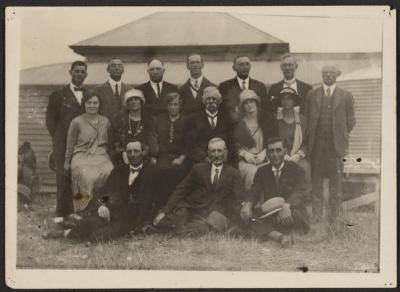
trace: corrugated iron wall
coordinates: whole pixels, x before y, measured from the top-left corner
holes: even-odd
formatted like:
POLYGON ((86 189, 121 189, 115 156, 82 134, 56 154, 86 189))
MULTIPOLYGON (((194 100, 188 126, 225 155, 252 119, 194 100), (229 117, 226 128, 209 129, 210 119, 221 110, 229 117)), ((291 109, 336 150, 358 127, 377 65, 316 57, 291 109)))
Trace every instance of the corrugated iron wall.
MULTIPOLYGON (((52 142, 45 125, 45 115, 49 94, 61 86, 33 86, 25 85, 20 87, 19 114, 19 146, 25 141, 31 142, 32 147, 35 152, 37 157, 41 186, 41 191, 52 193, 55 191, 55 175, 48 167, 47 158, 52 146, 52 142)), ((357 123, 350 136, 350 153, 354 156, 379 161, 380 157, 381 114, 381 80, 354 80, 339 82, 339 86, 351 92, 355 99, 355 106, 357 123)))
POLYGON ((354 80, 338 82, 338 86, 349 91, 353 94, 355 102, 355 107, 356 125, 350 135, 350 145, 349 154, 353 156, 365 160, 367 159, 380 164, 381 138, 381 80, 375 79, 367 79, 365 80, 354 80))

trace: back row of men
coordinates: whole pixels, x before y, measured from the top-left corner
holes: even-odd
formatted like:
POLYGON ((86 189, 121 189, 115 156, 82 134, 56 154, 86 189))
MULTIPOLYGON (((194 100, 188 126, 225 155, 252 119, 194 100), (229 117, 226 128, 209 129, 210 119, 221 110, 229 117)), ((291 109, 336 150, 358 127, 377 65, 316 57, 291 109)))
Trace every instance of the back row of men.
MULTIPOLYGON (((223 82, 217 87, 202 75, 203 61, 199 54, 188 55, 186 66, 190 72, 190 79, 180 88, 163 80, 165 69, 161 61, 153 60, 148 64, 149 82, 136 87, 139 91, 132 89, 121 81, 124 70, 123 61, 117 58, 111 59, 107 67, 110 79, 93 90, 101 103, 100 113, 109 119, 114 134, 120 142, 119 147, 125 150, 131 139, 125 139, 127 135, 139 135, 146 123, 135 123, 134 111, 129 115, 126 135, 121 132, 124 122, 120 114, 131 97, 138 97, 146 115, 157 120, 160 127, 164 126, 163 117, 172 111, 174 94, 178 93, 180 112, 191 121, 184 131, 189 132, 187 144, 190 148, 192 164, 202 161, 212 162, 207 152, 209 140, 215 137, 223 138, 228 146, 230 154, 237 154, 244 163, 238 166, 246 188, 250 189, 259 165, 268 161, 265 145, 268 138, 279 135, 285 143, 289 154, 284 158, 298 163, 305 158, 311 158, 314 207, 316 217, 320 217, 322 210, 322 178, 330 177, 332 197, 336 205, 340 191, 340 179, 342 167, 342 160, 348 149, 348 136, 355 123, 353 103, 353 98, 350 93, 341 89, 336 86, 336 79, 340 72, 335 66, 325 66, 322 71, 323 87, 311 91, 311 86, 294 78, 297 65, 294 56, 287 54, 282 57, 281 64, 284 79, 270 87, 268 94, 265 85, 249 76, 251 65, 249 58, 245 56, 238 56, 233 62, 233 69, 236 73, 235 78, 223 82), (252 121, 253 105, 261 108, 254 125, 252 121), (202 113, 209 129, 203 128, 202 121, 195 123, 202 113), (205 141, 198 140, 198 132, 207 132, 205 141), (281 126, 275 120, 284 120, 281 126), (286 108, 295 109, 287 112, 286 108), (259 146, 260 136, 263 140, 259 146), (236 139, 229 138, 236 135, 236 139)), ((81 101, 85 91, 82 86, 87 74, 87 67, 85 63, 77 61, 72 64, 70 72, 72 80, 66 88, 53 94, 50 98, 46 118, 47 126, 53 138, 53 147, 57 171, 57 215, 66 216, 72 212, 73 208, 68 202, 71 193, 68 189, 63 171, 65 164, 66 151, 68 156, 67 136, 71 120, 82 113, 81 101)), ((171 126, 167 131, 169 140, 174 140, 175 127, 171 126)), ((302 165, 306 172, 308 167, 302 165)))

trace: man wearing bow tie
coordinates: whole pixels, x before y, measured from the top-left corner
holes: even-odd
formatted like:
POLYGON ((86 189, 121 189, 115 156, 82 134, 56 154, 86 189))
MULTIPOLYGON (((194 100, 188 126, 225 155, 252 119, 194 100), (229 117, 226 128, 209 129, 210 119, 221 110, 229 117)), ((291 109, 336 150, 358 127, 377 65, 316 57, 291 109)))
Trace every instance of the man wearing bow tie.
POLYGON ((174 231, 176 235, 200 235, 210 231, 221 232, 226 231, 239 205, 240 200, 243 195, 243 189, 238 171, 234 168, 224 163, 228 153, 224 140, 218 138, 214 138, 209 141, 208 148, 208 155, 210 162, 205 162, 196 164, 186 178, 182 181, 171 195, 165 206, 161 209, 152 223, 156 226, 163 225, 167 219, 171 220, 175 227, 174 231))
POLYGON ((323 205, 323 178, 329 179, 329 197, 327 206, 327 211, 328 219, 331 221, 337 218, 338 213, 341 202, 341 181, 343 169, 343 158, 348 153, 349 141, 349 135, 356 122, 354 112, 354 100, 351 93, 340 88, 336 84, 336 80, 340 73, 337 67, 330 65, 325 65, 322 70, 323 85, 318 88, 312 90, 308 93, 306 101, 306 116, 308 124, 307 150, 310 158, 312 179, 312 198, 313 214, 312 221, 317 222, 321 220, 323 205))
POLYGON ((66 237, 70 239, 96 241, 109 240, 123 235, 129 233, 129 231, 139 227, 152 220, 151 208, 153 199, 155 182, 155 171, 153 166, 143 160, 143 145, 140 141, 128 143, 126 147, 126 156, 129 164, 121 164, 113 169, 103 188, 97 192, 85 210, 82 219, 76 222, 76 226, 61 232, 55 231, 46 236, 47 238, 66 237))
POLYGON ((178 92, 177 86, 168 82, 163 80, 165 70, 163 62, 153 59, 148 63, 148 67, 147 71, 149 75, 150 80, 147 82, 136 87, 142 91, 146 99, 145 108, 148 111, 155 117, 162 113, 167 113, 167 106, 165 100, 166 94, 173 92, 178 92))
MULTIPOLYGON (((191 163, 205 162, 209 162, 209 157, 207 154, 208 143, 211 138, 218 137, 223 139, 228 146, 228 150, 231 150, 233 146, 231 134, 232 132, 233 122, 227 112, 219 107, 222 101, 222 97, 218 89, 214 86, 209 86, 204 89, 202 99, 204 106, 203 110, 192 116, 188 122, 187 131, 187 153, 191 163)), ((232 162, 234 151, 229 151, 231 154, 228 160, 232 162)))
POLYGON ((188 81, 180 87, 179 92, 182 98, 182 114, 193 114, 203 109, 202 97, 204 89, 209 86, 213 86, 215 85, 202 75, 202 71, 204 64, 202 57, 198 54, 192 54, 187 57, 187 61, 186 66, 190 73, 190 77, 188 81))
POLYGON ((295 73, 298 67, 296 59, 292 54, 286 53, 281 58, 281 62, 280 67, 284 77, 284 79, 277 83, 271 85, 267 96, 267 100, 271 101, 271 105, 273 106, 273 111, 275 112, 278 106, 277 102, 277 98, 282 89, 287 87, 291 88, 296 91, 297 95, 300 97, 299 104, 301 112, 304 113, 305 109, 305 101, 307 94, 312 88, 312 86, 304 82, 299 80, 295 78, 295 73))
POLYGON ((271 111, 270 105, 267 99, 267 93, 265 85, 261 82, 257 80, 250 78, 250 74, 251 64, 249 57, 245 56, 239 56, 234 59, 232 68, 237 74, 235 78, 222 82, 218 87, 222 95, 223 99, 223 107, 229 111, 231 116, 235 121, 239 121, 239 116, 237 108, 239 101, 239 96, 242 90, 246 89, 250 89, 256 92, 260 98, 263 109, 267 111, 271 111))
POLYGON ((100 113, 108 118, 112 125, 114 130, 114 124, 116 115, 119 115, 122 108, 123 98, 125 94, 131 87, 126 84, 122 81, 122 76, 124 72, 124 65, 121 59, 115 57, 110 59, 107 67, 107 71, 109 74, 109 79, 103 84, 98 86, 94 89, 98 95, 102 100, 102 106, 100 110, 100 113))
POLYGON ((72 63, 69 73, 71 77, 71 82, 63 88, 56 91, 50 95, 46 113, 46 126, 52 138, 53 146, 53 153, 55 158, 57 191, 56 200, 56 216, 64 217, 74 212, 73 211, 72 196, 70 186, 71 185, 64 171, 64 166, 67 136, 68 130, 71 120, 78 116, 84 112, 84 106, 81 105, 82 98, 86 91, 82 86, 87 76, 87 64, 81 61, 76 61, 72 63))

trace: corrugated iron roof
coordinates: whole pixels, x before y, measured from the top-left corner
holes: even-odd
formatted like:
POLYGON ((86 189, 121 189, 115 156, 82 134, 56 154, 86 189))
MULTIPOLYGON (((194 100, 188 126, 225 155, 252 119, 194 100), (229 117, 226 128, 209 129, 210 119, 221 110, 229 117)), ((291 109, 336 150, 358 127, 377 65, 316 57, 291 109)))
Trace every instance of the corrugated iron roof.
POLYGON ((281 40, 227 13, 219 12, 157 12, 112 30, 93 37, 70 46, 71 48, 96 46, 97 47, 143 47, 186 46, 207 46, 253 44, 269 44, 286 43, 281 40))

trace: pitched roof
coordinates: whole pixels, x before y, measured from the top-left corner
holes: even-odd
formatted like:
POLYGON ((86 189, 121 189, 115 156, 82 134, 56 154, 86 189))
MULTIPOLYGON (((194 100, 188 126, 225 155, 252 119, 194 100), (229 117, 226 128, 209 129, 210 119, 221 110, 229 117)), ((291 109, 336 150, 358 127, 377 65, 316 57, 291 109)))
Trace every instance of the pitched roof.
POLYGON ((182 46, 210 46, 248 44, 281 44, 285 42, 268 34, 249 24, 227 13, 219 12, 157 12, 112 30, 93 37, 70 46, 74 49, 81 47, 149 47, 182 46))

